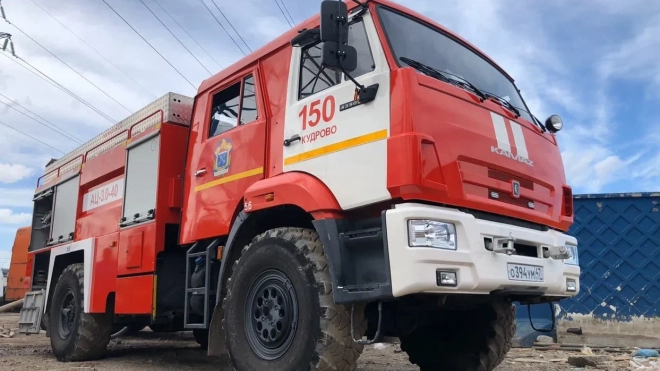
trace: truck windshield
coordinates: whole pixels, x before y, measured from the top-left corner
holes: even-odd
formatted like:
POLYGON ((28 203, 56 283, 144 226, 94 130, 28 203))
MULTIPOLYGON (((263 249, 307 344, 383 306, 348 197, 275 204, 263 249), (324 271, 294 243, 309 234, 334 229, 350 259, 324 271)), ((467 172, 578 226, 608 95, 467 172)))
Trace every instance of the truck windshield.
POLYGON ((378 14, 387 37, 394 57, 400 65, 406 65, 400 58, 418 61, 435 69, 455 75, 468 81, 482 91, 492 93, 505 99, 520 111, 521 116, 533 123, 535 122, 527 111, 522 99, 515 86, 502 72, 475 52, 436 29, 418 21, 381 6, 378 9, 378 14))

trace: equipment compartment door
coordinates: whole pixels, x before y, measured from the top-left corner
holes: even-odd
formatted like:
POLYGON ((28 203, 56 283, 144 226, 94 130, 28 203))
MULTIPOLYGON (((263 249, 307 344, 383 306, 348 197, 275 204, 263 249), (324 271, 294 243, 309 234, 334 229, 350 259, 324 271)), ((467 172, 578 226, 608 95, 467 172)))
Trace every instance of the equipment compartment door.
POLYGON ((323 181, 334 194, 342 208, 349 209, 391 198, 387 185, 387 139, 389 135, 390 109, 390 71, 371 16, 367 13, 362 18, 350 21, 349 44, 358 50, 358 68, 350 74, 363 86, 379 85, 376 99, 366 104, 356 104, 356 88, 354 83, 340 72, 320 66, 322 43, 293 48, 288 91, 284 136, 290 143, 284 143, 283 156, 283 172, 298 171, 309 173, 323 181))

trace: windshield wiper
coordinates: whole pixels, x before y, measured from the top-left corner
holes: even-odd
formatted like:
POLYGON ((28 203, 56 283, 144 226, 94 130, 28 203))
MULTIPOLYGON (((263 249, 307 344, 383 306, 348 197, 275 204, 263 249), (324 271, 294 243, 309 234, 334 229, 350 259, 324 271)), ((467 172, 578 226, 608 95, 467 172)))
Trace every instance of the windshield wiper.
MULTIPOLYGON (((480 89, 475 86, 466 79, 450 72, 442 71, 406 57, 400 57, 399 59, 410 66, 430 76, 438 79, 444 82, 455 85, 472 92, 480 98, 482 102, 487 99, 490 98, 497 103, 511 111, 517 118, 521 116, 520 109, 512 104, 504 98, 496 94, 486 91, 480 89)), ((524 111, 534 118, 533 124, 537 125, 544 133, 546 131, 543 125, 529 112, 525 110, 524 111)))
POLYGON ((406 57, 400 57, 399 59, 410 66, 430 76, 438 79, 444 82, 460 87, 473 93, 479 97, 482 102, 488 97, 479 89, 467 80, 448 72, 439 70, 422 63, 406 57), (461 79, 457 80, 453 78, 447 77, 447 75, 461 79))
POLYGON ((485 91, 484 90, 484 94, 489 98, 497 102, 501 105, 505 107, 515 114, 516 118, 521 117, 520 110, 509 102, 509 101, 502 97, 496 94, 485 91))

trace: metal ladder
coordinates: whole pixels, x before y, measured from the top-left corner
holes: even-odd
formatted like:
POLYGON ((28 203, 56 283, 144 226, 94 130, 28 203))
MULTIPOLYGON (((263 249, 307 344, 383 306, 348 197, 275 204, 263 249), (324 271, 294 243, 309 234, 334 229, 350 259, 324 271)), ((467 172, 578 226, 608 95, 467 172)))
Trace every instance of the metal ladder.
POLYGON ((217 259, 217 249, 221 239, 213 239, 210 243, 198 242, 188 249, 186 253, 186 281, 185 285, 186 291, 185 297, 184 320, 184 328, 189 329, 205 329, 209 327, 210 321, 210 299, 217 295, 211 284, 211 277, 213 264, 212 259, 217 259), (205 257, 205 282, 203 287, 191 288, 191 277, 194 270, 195 260, 199 257, 205 257), (190 302, 192 295, 204 294, 204 313, 202 322, 191 320, 190 302))

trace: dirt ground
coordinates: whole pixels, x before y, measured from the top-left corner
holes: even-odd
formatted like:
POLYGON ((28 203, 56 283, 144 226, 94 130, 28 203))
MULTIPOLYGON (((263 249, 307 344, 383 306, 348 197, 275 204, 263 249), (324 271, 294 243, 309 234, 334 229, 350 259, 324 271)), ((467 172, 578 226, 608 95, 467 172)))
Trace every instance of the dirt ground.
MULTIPOLYGON (((159 371, 188 369, 201 370, 230 371, 226 359, 209 359, 195 342, 191 333, 156 334, 145 329, 136 336, 123 338, 110 344, 106 358, 100 361, 79 363, 59 363, 51 353, 49 340, 44 333, 28 336, 16 333, 12 338, 0 338, 0 369, 5 371, 42 370, 56 371, 75 370, 141 371, 146 369, 159 371)), ((581 370, 568 365, 566 361, 568 356, 575 353, 556 351, 541 351, 530 349, 513 349, 505 361, 496 371, 532 370, 539 371, 581 370)), ((366 347, 359 361, 358 371, 411 371, 420 369, 409 363, 407 357, 396 344, 379 344, 366 347)), ((17 328, 18 315, 3 313, 0 317, 0 328, 17 328)), ((605 368, 611 370, 628 370, 628 362, 621 357, 614 367, 605 368)))

